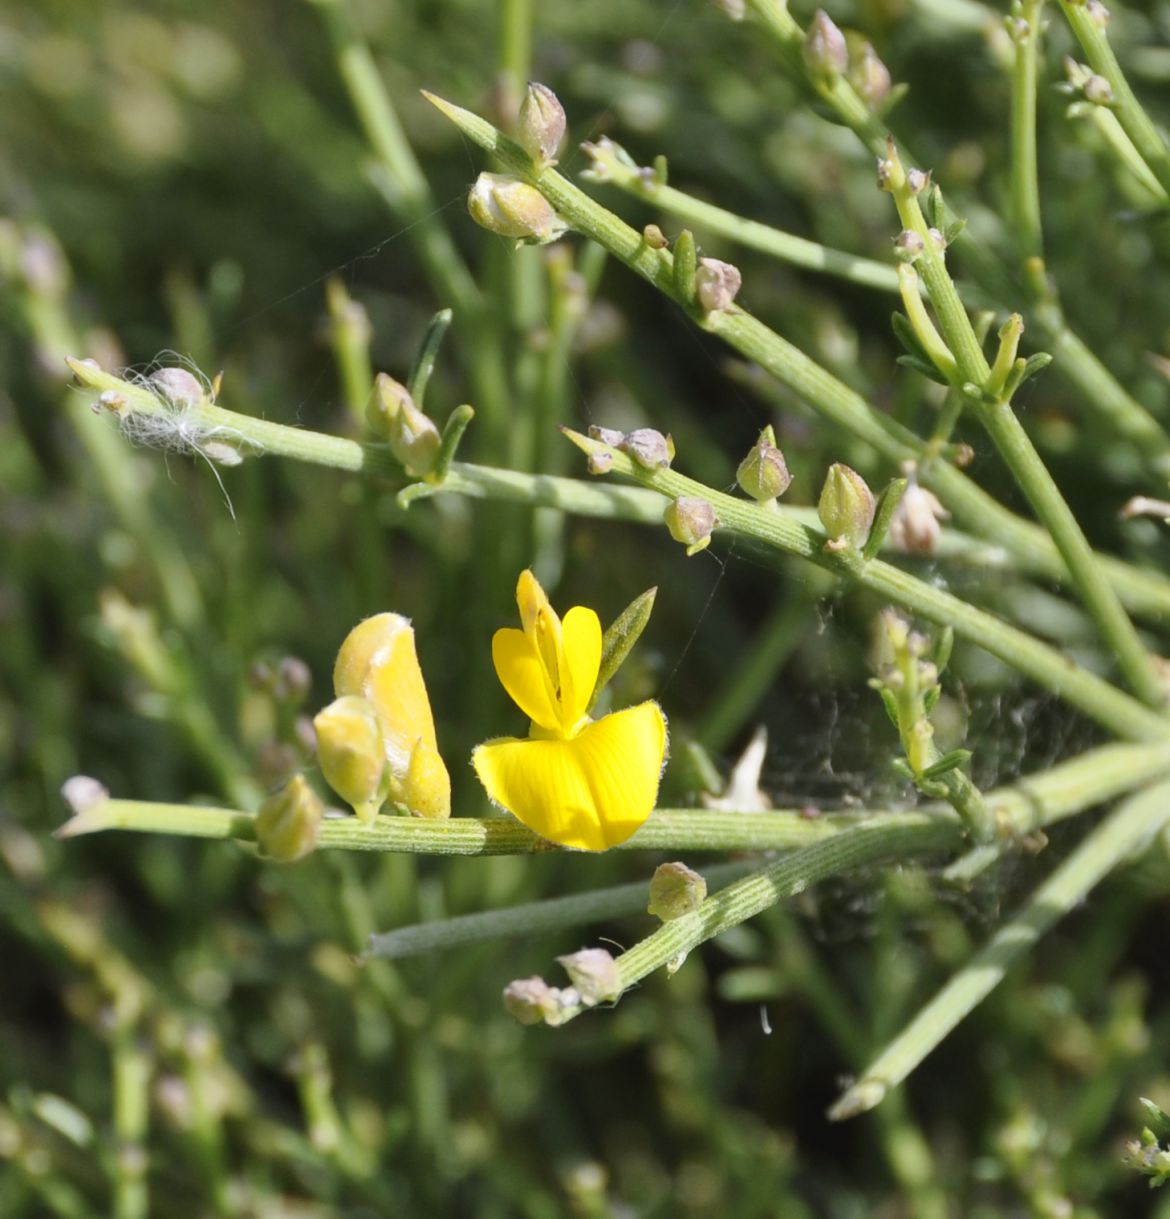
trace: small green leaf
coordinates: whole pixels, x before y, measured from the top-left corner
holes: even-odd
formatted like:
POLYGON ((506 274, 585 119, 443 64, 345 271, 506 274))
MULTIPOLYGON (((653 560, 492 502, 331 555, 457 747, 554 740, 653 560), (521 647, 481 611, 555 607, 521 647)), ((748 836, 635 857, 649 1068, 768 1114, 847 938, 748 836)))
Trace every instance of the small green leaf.
POLYGON ((939 633, 934 650, 933 661, 940 676, 945 670, 951 658, 955 637, 954 628, 948 625, 939 633))
POLYGON ((893 692, 884 686, 878 686, 885 710, 894 728, 900 732, 899 713, 898 702, 893 692))
POLYGON ((949 387, 950 383, 942 373, 930 363, 911 355, 904 355, 896 358, 897 364, 910 368, 938 384, 949 387))
POLYGON ((695 300, 695 278, 697 266, 697 251, 693 235, 690 230, 684 229, 676 238, 673 251, 673 273, 674 285, 677 297, 684 306, 691 307, 695 300))
POLYGON ((902 312, 896 311, 891 314, 891 324, 896 337, 908 354, 930 365, 929 356, 908 318, 902 312))
POLYGON ((875 557, 884 541, 894 514, 909 484, 906 478, 896 478, 889 483, 879 496, 875 513, 875 520, 863 549, 863 557, 868 560, 875 557))
POLYGON ((1153 1101, 1148 1098, 1141 1097, 1138 1102, 1142 1107, 1146 1118, 1152 1131, 1157 1139, 1170 1138, 1170 1116, 1153 1101))
POLYGON ((923 698, 924 713, 928 716, 933 712, 941 696, 941 686, 935 685, 925 691, 923 698))
POLYGON ((921 780, 928 781, 937 779, 948 773, 965 765, 970 759, 972 755, 970 750, 962 749, 957 749, 948 753, 936 762, 922 771, 921 780))
POLYGON ((600 671, 588 707, 590 711, 601 693, 624 661, 648 623, 658 590, 654 587, 642 593, 629 604, 607 629, 603 635, 600 671))

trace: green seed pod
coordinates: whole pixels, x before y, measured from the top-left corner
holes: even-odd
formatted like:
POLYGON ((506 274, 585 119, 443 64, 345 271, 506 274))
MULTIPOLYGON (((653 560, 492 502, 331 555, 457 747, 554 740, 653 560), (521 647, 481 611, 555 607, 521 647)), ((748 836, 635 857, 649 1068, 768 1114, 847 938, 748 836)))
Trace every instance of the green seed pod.
POLYGON ((708 501, 698 497, 679 496, 667 506, 663 518, 673 539, 687 547, 687 555, 691 556, 706 548, 713 532, 718 523, 713 507, 708 501))
POLYGON ((656 870, 650 883, 648 912, 666 922, 692 912, 706 899, 707 885, 705 878, 683 863, 675 861, 662 864, 656 870))
POLYGON ((555 93, 545 85, 531 82, 521 105, 517 130, 517 141, 541 167, 554 164, 557 152, 566 132, 566 117, 565 112, 555 93))
POLYGON ((774 443, 774 435, 770 427, 761 433, 757 442, 737 468, 737 481, 742 490, 752 498, 761 503, 770 502, 785 492, 792 481, 782 452, 774 443))
POLYGON ((873 524, 876 507, 875 497, 862 477, 843 463, 835 463, 829 470, 818 504, 818 515, 830 539, 829 549, 860 548, 864 543, 873 524))

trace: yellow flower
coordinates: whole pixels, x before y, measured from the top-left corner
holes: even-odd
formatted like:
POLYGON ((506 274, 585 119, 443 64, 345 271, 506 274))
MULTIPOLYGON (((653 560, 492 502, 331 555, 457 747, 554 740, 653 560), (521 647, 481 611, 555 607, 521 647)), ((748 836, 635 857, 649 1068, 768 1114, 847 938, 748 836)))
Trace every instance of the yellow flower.
POLYGON ((652 701, 593 720, 587 714, 599 672, 602 652, 602 632, 597 614, 579 605, 559 619, 531 570, 520 575, 516 593, 523 630, 501 629, 493 637, 493 659, 499 679, 511 698, 532 720, 528 739, 501 738, 485 742, 473 751, 472 763, 490 798, 540 835, 562 845, 589 850, 603 850, 626 841, 648 817, 655 804, 666 744, 666 721, 659 707, 652 701))
POLYGON ((451 805, 449 775, 438 753, 433 718, 415 647, 414 636, 409 620, 395 613, 383 613, 364 620, 349 633, 338 654, 333 674, 336 700, 316 716, 318 755, 326 779, 363 820, 372 820, 385 799, 418 816, 436 819, 449 817, 451 805))

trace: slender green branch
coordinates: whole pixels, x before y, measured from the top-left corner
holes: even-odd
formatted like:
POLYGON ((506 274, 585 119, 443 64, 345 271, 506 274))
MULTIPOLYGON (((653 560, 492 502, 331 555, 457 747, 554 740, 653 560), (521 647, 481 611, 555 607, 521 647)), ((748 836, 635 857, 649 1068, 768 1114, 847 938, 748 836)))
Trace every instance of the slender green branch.
POLYGON ((602 145, 594 153, 594 180, 608 182, 692 226, 723 237, 792 265, 828 274, 859 285, 897 294, 898 282, 895 268, 889 264, 847 253, 746 218, 693 197, 671 186, 657 182, 643 169, 626 164, 608 146, 602 145))
POLYGON ((1007 971, 1057 921, 1086 898, 1096 885, 1150 842, 1170 818, 1170 783, 1163 782, 1125 800, 1108 818, 1086 836, 1074 852, 1043 882, 1023 908, 997 931, 990 940, 896 1036, 828 1112, 834 1121, 852 1117, 876 1106, 996 987, 1007 971))
MULTIPOLYGON (((955 812, 941 802, 910 814, 869 810, 810 819, 804 811, 778 810, 755 814, 695 809, 659 809, 620 850, 790 850, 825 840, 861 823, 893 818, 905 826, 949 824, 955 846, 961 841, 962 826, 955 812)), ((1170 745, 1105 745, 984 796, 1004 834, 1025 833, 1073 815, 1170 773, 1170 745)), ((353 817, 326 818, 319 826, 318 848, 415 854, 472 855, 529 854, 560 850, 511 818, 428 820, 382 815, 370 826, 353 817)), ((254 815, 233 809, 105 798, 88 806, 59 828, 56 837, 69 838, 109 830, 255 842, 254 815)))
POLYGON ((1110 46, 1105 28, 1086 5, 1068 0, 1060 0, 1061 9, 1094 72, 1108 81, 1112 91, 1111 109, 1144 161, 1165 191, 1170 192, 1170 150, 1163 135, 1152 121, 1132 90, 1110 46))
MULTIPOLYGON (((681 959, 703 943, 825 879, 886 859, 901 859, 947 847, 953 843, 953 826, 947 833, 938 821, 914 825, 892 818, 882 818, 851 827, 832 838, 798 850, 709 896, 695 911, 670 921, 616 959, 618 993, 624 992, 655 971, 681 959)), ((556 1020, 559 1025, 590 1009, 583 1005, 563 1011, 556 1020)))
POLYGON ((1021 18, 1014 35, 1015 53, 1012 81, 1011 139, 1011 181, 1012 225, 1020 260, 1043 256, 1042 233, 1038 179, 1036 131, 1037 63, 1044 0, 1024 0, 1021 18))
MULTIPOLYGON (((913 432, 873 409, 861 397, 787 341, 746 312, 735 308, 708 313, 700 319, 704 328, 721 337, 749 359, 754 360, 830 420, 871 445, 892 461, 921 460, 926 446, 913 432)), ((677 299, 671 254, 648 245, 641 235, 550 168, 537 173, 525 152, 477 115, 429 95, 431 101, 469 137, 504 163, 509 169, 537 185, 561 215, 673 299, 677 299)), ((931 462, 922 479, 968 527, 1014 550, 1020 549, 1054 578, 1069 578, 1059 551, 1043 530, 1019 520, 957 470, 940 462, 931 462)), ((1138 586, 1150 590, 1152 579, 1115 560, 1102 563, 1103 572, 1126 588, 1129 596, 1139 597, 1138 586)), ((971 327, 956 297, 957 308, 968 331, 971 327)), ((980 354, 983 380, 990 370, 980 354)), ((942 278, 951 285, 943 267, 942 278)))
MULTIPOLYGON (((527 903, 500 910, 491 910, 403 927, 370 936, 365 956, 398 959, 495 939, 548 934, 562 929, 600 920, 646 912, 649 889, 648 880, 592 890, 585 893, 527 903)), ((750 867, 745 863, 731 863, 703 869, 702 874, 712 888, 738 878, 750 867)))
POLYGON ((1092 550, 1073 513, 1016 416, 1001 385, 997 383, 945 264, 944 251, 933 238, 918 200, 918 196, 891 145, 889 158, 883 164, 884 176, 904 227, 920 234, 924 245, 918 261, 946 343, 956 359, 959 379, 995 396, 995 401, 972 401, 980 420, 1065 561, 1073 586, 1117 662, 1128 684, 1142 700, 1155 707, 1164 705, 1167 692, 1136 630, 1112 587, 1103 578, 1092 550))
MULTIPOLYGON (((791 75, 814 89, 840 122, 853 131, 863 146, 880 160, 886 156, 887 127, 872 114, 844 76, 829 83, 812 78, 801 54, 804 32, 781 0, 747 0, 749 14, 771 34, 791 75)), ((1099 361, 1082 358, 1062 365, 1062 374, 1077 388, 1084 407, 1133 440, 1140 454, 1149 459, 1155 472, 1161 474, 1166 466, 1170 440, 1165 429, 1124 388, 1099 361)), ((983 288, 1002 303, 1013 292, 1012 278, 987 242, 977 241, 965 230, 958 238, 965 265, 983 288)), ((1042 325, 1045 337, 1054 345, 1060 335, 1080 352, 1088 351, 1087 345, 1068 329, 1062 317, 1054 329, 1050 320, 1042 325)), ((973 505, 946 502, 973 529, 980 518, 973 505)), ((998 532, 1008 529, 1013 519, 1000 508, 993 528, 998 532)), ((1087 10, 1065 3, 1065 10, 1087 14, 1087 10)), ((955 219, 947 208, 947 224, 955 219)), ((907 153, 907 161, 914 164, 914 158, 907 153)), ((992 19, 989 9, 984 19, 992 19)), ((1104 119, 1113 116, 1102 111, 1104 119)), ((942 495, 937 485, 932 488, 942 495)))
POLYGON ((706 500, 713 506, 719 526, 811 561, 874 592, 940 626, 952 625, 957 635, 986 649, 1046 688, 1060 695, 1110 731, 1129 739, 1153 739, 1170 733, 1170 724, 1115 687, 1071 663, 1056 650, 994 616, 879 559, 858 563, 853 555, 826 552, 824 534, 667 469, 648 470, 600 442, 570 432, 570 438, 586 452, 608 452, 612 457, 612 469, 658 491, 670 500, 682 496, 706 500))

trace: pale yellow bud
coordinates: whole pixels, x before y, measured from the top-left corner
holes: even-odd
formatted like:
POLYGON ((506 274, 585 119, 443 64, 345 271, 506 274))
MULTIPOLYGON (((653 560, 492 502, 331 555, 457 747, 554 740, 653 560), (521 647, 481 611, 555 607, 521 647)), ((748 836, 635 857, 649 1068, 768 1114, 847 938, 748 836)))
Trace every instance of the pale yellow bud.
POLYGON ((819 517, 830 539, 830 549, 841 549, 861 546, 867 539, 875 517, 876 500, 868 486, 859 474, 842 463, 836 463, 830 467, 818 504, 819 517))
POLYGON ((565 112, 555 93, 545 85, 533 82, 529 84, 520 110, 517 132, 517 140, 533 159, 546 166, 555 163, 555 157, 566 131, 566 117, 565 112))
POLYGON ((367 411, 367 419, 372 429, 385 440, 391 451, 411 477, 424 478, 435 467, 442 439, 437 427, 415 404, 407 388, 386 374, 381 372, 376 378, 374 396, 367 411))
POLYGON ((418 816, 445 818, 450 814, 450 780, 438 751, 432 714, 409 620, 398 614, 384 613, 368 618, 352 630, 341 646, 334 669, 334 686, 337 697, 358 696, 373 706, 389 772, 389 798, 418 816))
POLYGON ((468 209, 474 220, 483 227, 499 235, 542 244, 558 239, 567 228, 540 191, 519 179, 510 176, 484 172, 480 174, 468 197, 468 209))
POLYGON ((386 769, 386 758, 374 706, 361 696, 347 695, 336 700, 317 714, 313 721, 317 742, 317 754, 322 774, 333 790, 352 806, 360 819, 369 822, 374 819, 384 799, 383 782, 386 769))
POLYGON ((321 801, 302 775, 296 774, 278 791, 263 801, 255 819, 256 838, 261 851, 274 859, 290 862, 302 858, 314 850, 324 809, 321 801))

